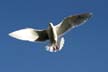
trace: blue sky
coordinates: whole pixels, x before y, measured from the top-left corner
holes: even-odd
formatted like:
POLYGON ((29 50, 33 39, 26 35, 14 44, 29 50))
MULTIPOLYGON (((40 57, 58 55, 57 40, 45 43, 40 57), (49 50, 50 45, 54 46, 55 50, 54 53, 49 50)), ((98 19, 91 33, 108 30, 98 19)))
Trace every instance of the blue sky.
POLYGON ((107 0, 1 0, 0 3, 0 34, 1 32, 0 41, 0 72, 108 72, 108 37, 108 25, 107 16, 108 11, 107 6, 108 8, 107 0), (48 44, 46 43, 42 43, 44 44, 38 43, 34 43, 23 41, 17 40, 8 36, 8 32, 9 33, 16 30, 24 28, 29 27, 40 29, 48 28, 47 27, 49 22, 53 22, 55 24, 59 23, 63 18, 67 16, 81 13, 85 13, 86 12, 92 12, 93 16, 86 24, 79 27, 69 32, 64 36, 65 38, 65 45, 62 51, 61 51, 57 53, 50 53, 46 51, 44 47, 48 44))

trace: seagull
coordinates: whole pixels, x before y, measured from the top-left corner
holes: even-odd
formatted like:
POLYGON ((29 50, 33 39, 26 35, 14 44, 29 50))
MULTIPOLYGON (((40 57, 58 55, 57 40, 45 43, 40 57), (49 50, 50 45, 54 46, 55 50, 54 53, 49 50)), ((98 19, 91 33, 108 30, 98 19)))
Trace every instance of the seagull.
POLYGON ((10 33, 9 32, 9 36, 10 36, 17 39, 26 41, 35 42, 40 41, 38 42, 43 42, 47 40, 49 40, 49 44, 46 46, 46 50, 50 52, 57 52, 61 50, 63 48, 64 44, 65 41, 63 36, 64 34, 65 33, 76 27, 81 25, 85 23, 92 15, 92 13, 83 13, 81 14, 80 14, 69 16, 65 18, 60 23, 56 25, 52 25, 54 24, 50 22, 48 28, 46 29, 41 30, 37 29, 30 28, 26 28, 14 31, 10 33))

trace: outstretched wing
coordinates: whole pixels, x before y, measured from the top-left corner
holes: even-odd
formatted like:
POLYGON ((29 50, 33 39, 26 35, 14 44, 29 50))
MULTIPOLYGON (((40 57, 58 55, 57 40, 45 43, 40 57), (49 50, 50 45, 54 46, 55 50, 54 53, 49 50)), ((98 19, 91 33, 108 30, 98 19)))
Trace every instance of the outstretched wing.
POLYGON ((48 39, 48 35, 46 30, 38 30, 30 28, 27 28, 19 30, 9 33, 9 36, 13 37, 17 39, 29 41, 35 42, 33 41, 44 41, 48 39))
POLYGON ((83 13, 85 14, 73 15, 75 16, 70 16, 66 18, 61 22, 59 22, 61 23, 55 26, 56 27, 57 35, 61 35, 62 34, 70 29, 80 25, 83 23, 85 23, 88 19, 89 18, 90 18, 92 14, 90 13, 83 13))

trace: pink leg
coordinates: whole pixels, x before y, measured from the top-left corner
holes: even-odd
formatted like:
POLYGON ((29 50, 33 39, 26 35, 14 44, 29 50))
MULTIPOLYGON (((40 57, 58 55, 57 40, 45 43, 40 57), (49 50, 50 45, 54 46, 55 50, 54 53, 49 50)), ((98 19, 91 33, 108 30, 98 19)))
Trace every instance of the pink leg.
POLYGON ((56 50, 59 50, 59 48, 56 44, 56 50))

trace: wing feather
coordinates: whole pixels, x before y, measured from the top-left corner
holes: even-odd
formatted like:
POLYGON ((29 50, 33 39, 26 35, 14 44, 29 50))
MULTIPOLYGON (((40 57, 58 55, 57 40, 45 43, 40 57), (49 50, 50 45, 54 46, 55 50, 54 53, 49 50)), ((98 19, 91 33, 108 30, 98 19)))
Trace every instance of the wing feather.
POLYGON ((62 34, 70 29, 80 25, 86 22, 88 19, 89 18, 91 17, 91 13, 83 13, 85 14, 73 15, 75 16, 70 16, 66 18, 57 25, 54 27, 56 27, 57 35, 61 35, 62 34))
POLYGON ((9 33, 9 36, 13 37, 17 39, 29 41, 33 42, 36 41, 43 41, 48 39, 48 36, 46 30, 38 30, 30 28, 24 28, 26 29, 22 29, 9 33))

